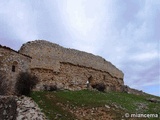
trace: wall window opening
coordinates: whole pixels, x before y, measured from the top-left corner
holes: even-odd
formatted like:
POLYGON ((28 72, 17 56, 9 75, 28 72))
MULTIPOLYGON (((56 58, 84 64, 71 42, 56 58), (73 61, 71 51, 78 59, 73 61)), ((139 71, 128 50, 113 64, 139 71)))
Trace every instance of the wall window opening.
POLYGON ((12 65, 12 72, 13 72, 17 71, 16 70, 15 71, 16 67, 15 65, 12 65))
POLYGON ((14 61, 12 65, 12 69, 11 67, 12 72, 17 72, 18 68, 18 62, 14 61))

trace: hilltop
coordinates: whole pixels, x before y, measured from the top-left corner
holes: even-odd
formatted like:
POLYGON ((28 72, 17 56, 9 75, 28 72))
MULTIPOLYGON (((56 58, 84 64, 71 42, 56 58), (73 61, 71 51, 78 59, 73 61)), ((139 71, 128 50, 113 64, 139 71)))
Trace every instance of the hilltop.
MULTIPOLYGON (((33 92, 31 96, 36 102, 48 118, 51 120, 55 119, 60 120, 113 120, 120 120, 137 119, 139 114, 155 114, 155 116, 153 116, 153 115, 149 118, 155 120, 158 119, 156 115, 160 115, 160 97, 144 94, 146 95, 137 95, 119 92, 108 92, 108 93, 96 91, 84 90, 80 90, 82 91, 63 91, 51 92, 45 91, 37 92, 33 92), (131 114, 136 114, 132 116, 134 118, 130 118, 131 114)), ((141 116, 139 119, 144 120, 148 119, 146 116, 146 118, 141 116)))

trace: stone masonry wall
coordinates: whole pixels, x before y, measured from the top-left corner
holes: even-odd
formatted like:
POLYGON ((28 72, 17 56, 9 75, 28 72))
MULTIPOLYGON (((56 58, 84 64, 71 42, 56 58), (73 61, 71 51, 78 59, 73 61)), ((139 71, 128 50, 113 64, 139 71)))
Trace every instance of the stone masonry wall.
POLYGON ((59 62, 62 62, 71 63, 75 65, 79 65, 93 68, 99 70, 105 71, 110 73, 112 76, 123 79, 123 73, 112 64, 101 57, 100 56, 96 56, 92 54, 80 51, 77 50, 64 48, 56 44, 51 43, 47 41, 42 40, 38 40, 36 41, 28 42, 21 47, 20 52, 21 53, 31 56, 33 58, 31 64, 31 68, 39 68, 50 69, 59 72, 60 66, 59 62))
POLYGON ((3 72, 5 75, 6 80, 8 81, 5 81, 9 83, 8 84, 9 87, 11 89, 6 91, 10 92, 8 91, 13 92, 14 90, 14 85, 16 81, 16 78, 20 71, 21 72, 30 71, 29 64, 31 60, 31 57, 29 57, 25 55, 19 53, 9 48, 2 46, 0 46, 0 71, 4 71, 3 72))
POLYGON ((43 40, 39 40, 35 41, 29 42, 23 45, 19 51, 21 54, 25 54, 32 57, 30 66, 31 72, 35 74, 39 78, 41 82, 40 83, 37 87, 39 89, 43 89, 43 85, 56 85, 58 88, 63 89, 78 90, 83 89, 87 87, 86 83, 90 78, 91 77, 92 78, 91 83, 92 84, 99 83, 103 83, 106 85, 107 89, 112 89, 117 90, 119 91, 124 84, 123 81, 123 73, 113 65, 112 64, 101 57, 88 53, 72 49, 70 49, 64 48, 56 44, 51 43, 43 40))
POLYGON ((83 66, 78 66, 68 63, 60 63, 60 72, 58 72, 56 73, 51 70, 43 69, 33 69, 31 70, 32 72, 33 73, 40 78, 40 82, 41 81, 38 87, 40 88, 38 89, 44 89, 43 86, 44 85, 53 85, 57 86, 58 89, 62 89, 77 90, 86 89, 87 87, 87 86, 86 82, 92 77, 91 81, 90 79, 90 84, 92 85, 97 83, 101 83, 105 84, 107 90, 114 88, 114 90, 119 91, 120 91, 121 88, 123 84, 123 80, 122 79, 118 79, 112 76, 108 73, 107 72, 94 69, 83 66))

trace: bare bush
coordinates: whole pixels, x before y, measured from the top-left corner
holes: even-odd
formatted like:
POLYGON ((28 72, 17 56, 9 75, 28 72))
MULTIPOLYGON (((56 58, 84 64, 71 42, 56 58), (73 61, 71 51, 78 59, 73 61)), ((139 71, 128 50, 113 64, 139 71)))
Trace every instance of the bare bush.
POLYGON ((56 91, 57 90, 57 86, 55 85, 44 85, 44 90, 49 91, 56 91))
POLYGON ((99 91, 105 92, 104 91, 106 87, 104 84, 105 83, 95 83, 97 84, 93 84, 92 87, 93 88, 97 89, 99 91))
POLYGON ((39 81, 37 77, 34 75, 29 74, 31 73, 26 72, 23 72, 19 73, 19 74, 17 78, 17 80, 15 86, 16 91, 18 95, 24 95, 29 96, 31 91, 36 85, 39 81))

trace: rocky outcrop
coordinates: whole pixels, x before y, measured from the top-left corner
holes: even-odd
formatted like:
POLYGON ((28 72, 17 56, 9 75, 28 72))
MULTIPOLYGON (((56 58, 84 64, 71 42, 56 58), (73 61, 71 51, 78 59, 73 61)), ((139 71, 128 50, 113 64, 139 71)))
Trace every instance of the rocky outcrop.
POLYGON ((46 116, 42 113, 40 108, 38 106, 31 98, 24 96, 19 97, 15 96, 0 96, 0 120, 47 120, 46 116))
POLYGON ((155 103, 160 103, 160 100, 159 100, 155 98, 148 98, 145 100, 155 103))
POLYGON ((135 89, 131 88, 128 86, 124 85, 123 87, 122 85, 122 92, 125 92, 129 94, 142 95, 146 95, 146 93, 142 91, 135 89))
POLYGON ((16 114, 17 116, 16 112, 17 114, 16 110, 17 106, 16 102, 15 97, 11 96, 0 96, 0 120, 16 120, 16 114))
POLYGON ((17 100, 17 116, 16 120, 47 120, 46 116, 43 114, 38 106, 31 98, 24 96, 20 97, 18 97, 17 100))

